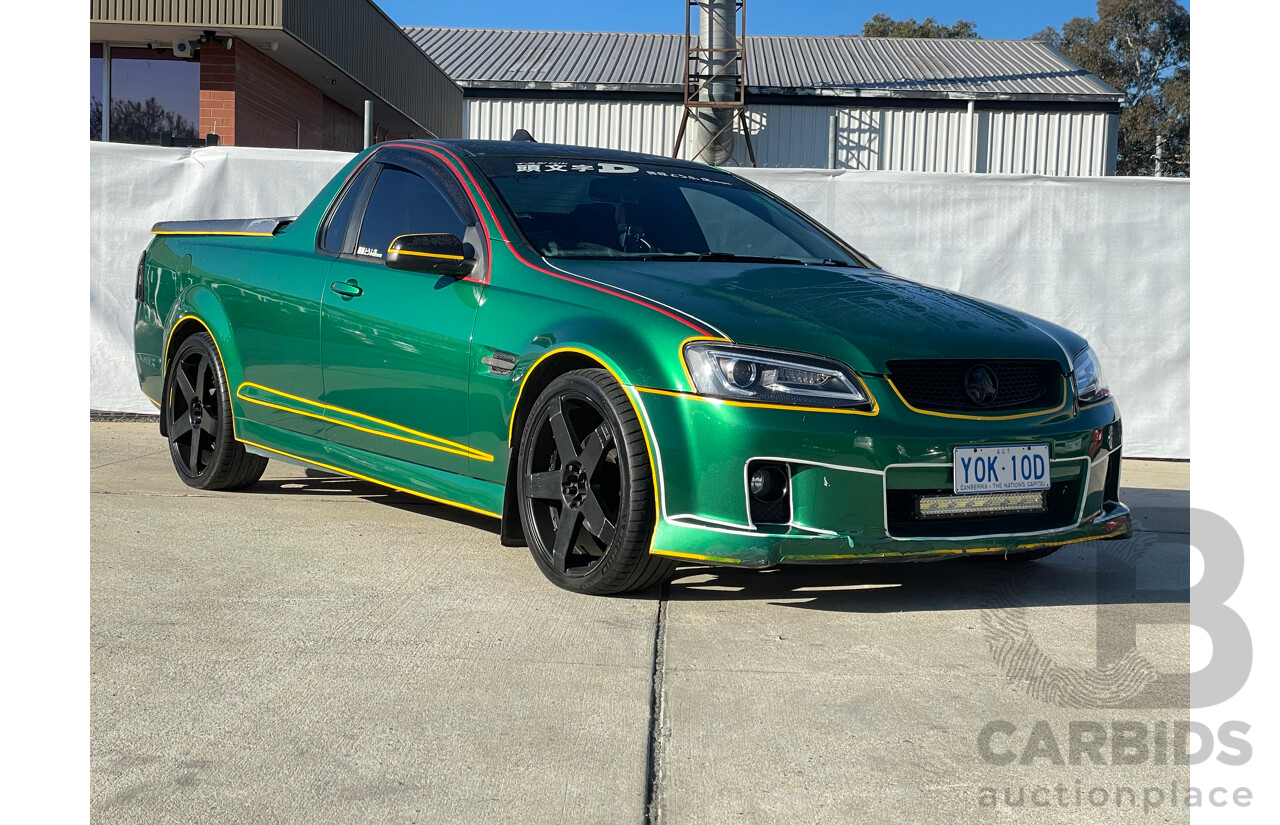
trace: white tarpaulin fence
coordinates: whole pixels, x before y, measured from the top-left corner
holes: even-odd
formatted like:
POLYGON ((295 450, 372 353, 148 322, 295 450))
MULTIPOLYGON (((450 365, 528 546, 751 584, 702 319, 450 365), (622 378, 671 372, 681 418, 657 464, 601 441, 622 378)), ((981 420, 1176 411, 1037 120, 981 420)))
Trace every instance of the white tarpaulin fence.
MULTIPOLYGON (((1098 352, 1112 389, 1121 401, 1125 424, 1125 453, 1132 456, 1189 458, 1189 257, 1190 185, 1185 179, 1085 178, 759 169, 742 172, 822 222, 893 273, 1026 311, 1084 334, 1098 352)), ((297 214, 351 155, 333 152, 239 148, 174 149, 93 143, 91 147, 91 409, 151 413, 155 409, 137 389, 132 352, 133 288, 136 264, 155 221, 297 214)))

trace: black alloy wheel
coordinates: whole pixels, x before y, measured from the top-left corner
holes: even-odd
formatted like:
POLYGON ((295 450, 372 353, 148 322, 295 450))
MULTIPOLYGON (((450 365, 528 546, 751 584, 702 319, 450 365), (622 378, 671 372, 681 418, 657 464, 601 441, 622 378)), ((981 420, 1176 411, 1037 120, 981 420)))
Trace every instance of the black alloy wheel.
POLYGON ((226 378, 217 351, 209 334, 201 332, 187 338, 179 346, 168 368, 164 391, 166 426, 172 459, 179 476, 187 485, 201 489, 222 490, 240 489, 254 484, 262 475, 268 463, 266 458, 250 454, 235 438, 226 378))
POLYGON ((603 369, 577 370, 558 377, 544 390, 527 418, 519 451, 518 492, 521 521, 534 559, 545 575, 558 586, 577 592, 602 595, 645 589, 668 578, 675 566, 671 559, 648 554, 648 546, 655 522, 653 481, 642 430, 625 390, 603 369))

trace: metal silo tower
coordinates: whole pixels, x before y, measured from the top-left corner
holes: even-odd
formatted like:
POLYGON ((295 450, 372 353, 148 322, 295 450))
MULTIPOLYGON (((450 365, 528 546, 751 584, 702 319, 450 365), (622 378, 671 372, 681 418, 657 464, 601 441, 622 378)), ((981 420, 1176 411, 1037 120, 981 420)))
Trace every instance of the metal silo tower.
POLYGON ((745 59, 745 0, 687 0, 686 9, 684 92, 684 109, 672 156, 679 156, 688 130, 688 158, 720 166, 744 164, 734 154, 734 121, 739 122, 751 166, 755 166, 755 157, 745 113, 746 64, 745 59), (691 25, 696 8, 698 27, 695 35, 691 25))

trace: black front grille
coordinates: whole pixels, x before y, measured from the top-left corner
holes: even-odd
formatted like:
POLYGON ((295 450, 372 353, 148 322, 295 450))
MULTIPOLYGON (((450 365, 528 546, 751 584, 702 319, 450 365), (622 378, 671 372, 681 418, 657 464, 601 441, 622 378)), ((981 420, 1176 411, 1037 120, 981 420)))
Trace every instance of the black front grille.
POLYGON ((1056 406, 1062 402, 1063 381, 1058 362, 1045 360, 987 360, 931 359, 927 360, 900 360, 887 362, 892 382, 904 399, 915 408, 937 411, 961 411, 973 413, 1041 409, 1056 406), (987 367, 995 379, 996 394, 984 405, 971 398, 968 388, 970 371, 979 366, 987 367))
POLYGON ((887 490, 887 528, 891 536, 916 538, 937 537, 953 537, 1030 532, 1070 526, 1076 522, 1081 486, 1079 478, 1068 481, 1054 482, 1045 494, 1046 509, 1041 512, 977 517, 973 516, 922 519, 917 512, 918 499, 922 496, 952 495, 953 491, 949 489, 905 490, 887 490))

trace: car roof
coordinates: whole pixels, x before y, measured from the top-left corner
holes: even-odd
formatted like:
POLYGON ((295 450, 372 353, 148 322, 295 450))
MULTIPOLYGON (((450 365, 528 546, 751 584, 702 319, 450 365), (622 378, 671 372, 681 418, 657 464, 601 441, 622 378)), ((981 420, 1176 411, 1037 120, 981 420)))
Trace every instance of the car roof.
POLYGON ((523 141, 500 141, 453 139, 430 142, 441 143, 460 149, 472 157, 563 157, 599 160, 657 162, 697 169, 706 169, 705 165, 668 157, 639 153, 590 147, 523 141))

